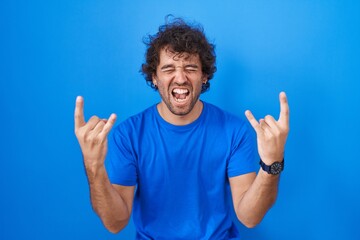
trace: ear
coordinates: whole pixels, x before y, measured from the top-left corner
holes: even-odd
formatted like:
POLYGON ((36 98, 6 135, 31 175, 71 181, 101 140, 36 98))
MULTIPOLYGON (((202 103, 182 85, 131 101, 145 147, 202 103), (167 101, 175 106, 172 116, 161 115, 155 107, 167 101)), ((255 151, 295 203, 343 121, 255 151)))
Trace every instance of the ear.
POLYGON ((206 84, 208 80, 207 75, 203 75, 202 79, 202 83, 205 84, 206 84))
POLYGON ((152 82, 156 87, 157 85, 157 77, 155 73, 153 74, 152 75, 152 82))

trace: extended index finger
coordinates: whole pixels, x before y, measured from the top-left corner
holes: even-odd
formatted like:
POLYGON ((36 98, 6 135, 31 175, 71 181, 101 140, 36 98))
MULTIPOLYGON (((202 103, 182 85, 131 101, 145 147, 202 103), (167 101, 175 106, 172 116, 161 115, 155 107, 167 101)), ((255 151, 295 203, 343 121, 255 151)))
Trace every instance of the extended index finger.
POLYGON ((287 126, 289 123, 289 108, 287 96, 286 96, 285 92, 281 92, 279 96, 280 104, 280 111, 279 122, 285 123, 287 126))
POLYGON ((85 125, 84 114, 84 109, 83 111, 84 105, 84 99, 80 96, 79 95, 76 99, 76 103, 74 115, 75 127, 76 130, 84 125, 85 125))

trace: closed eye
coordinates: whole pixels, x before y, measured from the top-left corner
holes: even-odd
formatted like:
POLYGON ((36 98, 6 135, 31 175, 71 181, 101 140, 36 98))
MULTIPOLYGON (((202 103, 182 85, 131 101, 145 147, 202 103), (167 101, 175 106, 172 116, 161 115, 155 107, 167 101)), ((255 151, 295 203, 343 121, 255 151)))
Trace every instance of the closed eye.
POLYGON ((186 71, 189 72, 194 72, 198 71, 198 66, 196 65, 186 65, 185 68, 186 71))
POLYGON ((165 66, 161 68, 161 71, 166 73, 170 73, 174 71, 175 71, 175 67, 171 66, 165 66))
MULTIPOLYGON (((170 64, 169 65, 165 65, 160 68, 161 71, 165 73, 173 73, 176 69, 178 67, 173 66, 175 65, 170 64)), ((198 71, 199 69, 199 67, 198 66, 193 64, 189 64, 189 65, 184 66, 184 71, 185 71, 189 73, 194 73, 198 71)), ((181 68, 180 66, 179 68, 181 68)))

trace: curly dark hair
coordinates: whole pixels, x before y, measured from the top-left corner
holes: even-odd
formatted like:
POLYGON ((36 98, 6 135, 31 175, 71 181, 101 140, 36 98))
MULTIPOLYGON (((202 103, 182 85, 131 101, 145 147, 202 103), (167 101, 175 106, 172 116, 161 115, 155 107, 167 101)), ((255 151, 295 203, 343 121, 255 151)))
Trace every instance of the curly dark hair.
POLYGON ((202 65, 202 73, 206 75, 208 80, 202 87, 202 93, 208 90, 210 86, 209 80, 213 78, 213 76, 216 71, 215 60, 216 62, 215 48, 214 44, 209 43, 204 33, 202 26, 198 24, 189 24, 180 18, 175 18, 171 21, 168 21, 168 16, 165 25, 160 26, 158 31, 159 32, 153 35, 149 35, 144 39, 144 43, 147 45, 146 58, 146 62, 142 64, 141 71, 144 76, 146 81, 153 89, 157 90, 157 86, 153 85, 152 78, 153 74, 156 74, 156 69, 160 61, 159 56, 160 52, 164 47, 168 47, 173 51, 179 54, 185 53, 192 54, 198 54, 202 65))

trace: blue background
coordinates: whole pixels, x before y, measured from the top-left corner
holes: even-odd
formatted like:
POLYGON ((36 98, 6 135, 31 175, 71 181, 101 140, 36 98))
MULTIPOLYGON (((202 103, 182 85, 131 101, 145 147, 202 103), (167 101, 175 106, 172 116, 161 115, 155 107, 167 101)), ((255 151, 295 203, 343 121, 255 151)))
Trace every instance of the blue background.
POLYGON ((117 113, 119 122, 159 101, 158 94, 150 89, 139 72, 145 49, 142 39, 146 34, 155 33, 159 25, 163 24, 165 15, 170 14, 199 22, 204 26, 208 38, 216 44, 218 70, 213 80, 211 88, 202 98, 240 116, 250 108, 258 118, 270 114, 277 116, 279 111, 278 94, 282 89, 287 92, 291 109, 291 129, 286 148, 286 169, 282 175, 278 200, 259 226, 253 229, 240 228, 245 239, 360 239, 359 225, 360 207, 359 155, 360 51, 360 1, 325 0, 321 1, 207 1, 30 1, 17 1, 3 0, 0 4, 0 106, 1 112, 0 191, 0 239, 131 239, 135 236, 132 222, 118 235, 109 234, 91 209, 88 187, 82 163, 81 153, 73 132, 73 115, 75 96, 84 95, 86 117, 96 114, 106 118, 113 112, 117 113))

